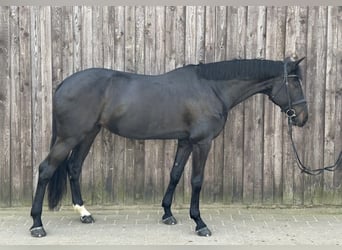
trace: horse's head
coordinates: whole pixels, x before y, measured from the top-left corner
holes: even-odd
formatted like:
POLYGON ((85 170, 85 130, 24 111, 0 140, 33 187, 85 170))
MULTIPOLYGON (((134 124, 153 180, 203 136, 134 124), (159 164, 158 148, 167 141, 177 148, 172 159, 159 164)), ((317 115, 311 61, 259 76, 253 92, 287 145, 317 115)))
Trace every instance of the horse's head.
POLYGON ((280 77, 279 80, 274 83, 271 91, 270 98, 274 103, 281 107, 282 112, 284 112, 290 119, 293 125, 301 127, 305 124, 308 118, 308 110, 307 105, 302 87, 301 80, 302 78, 300 69, 299 64, 304 58, 296 61, 289 59, 285 59, 284 64, 284 73, 283 77, 280 77))

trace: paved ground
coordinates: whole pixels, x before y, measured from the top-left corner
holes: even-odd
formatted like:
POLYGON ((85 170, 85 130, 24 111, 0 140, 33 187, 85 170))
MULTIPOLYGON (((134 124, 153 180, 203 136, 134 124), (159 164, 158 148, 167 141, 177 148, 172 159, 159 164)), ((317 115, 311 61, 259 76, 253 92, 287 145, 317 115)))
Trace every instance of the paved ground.
POLYGON ((194 245, 199 244, 216 245, 321 245, 342 246, 342 208, 302 208, 298 209, 270 208, 255 208, 224 206, 208 206, 203 205, 201 210, 202 216, 214 234, 210 237, 204 238, 197 236, 194 232, 194 224, 188 215, 188 209, 182 208, 174 209, 174 214, 178 221, 178 225, 168 226, 161 223, 162 209, 155 206, 117 207, 87 207, 92 213, 97 223, 89 225, 81 224, 77 214, 70 208, 63 208, 58 212, 44 210, 43 222, 48 235, 44 238, 32 238, 28 230, 32 223, 29 214, 29 208, 9 209, 0 209, 0 245, 33 245, 37 244, 56 245, 86 245, 90 244, 111 245, 194 245))

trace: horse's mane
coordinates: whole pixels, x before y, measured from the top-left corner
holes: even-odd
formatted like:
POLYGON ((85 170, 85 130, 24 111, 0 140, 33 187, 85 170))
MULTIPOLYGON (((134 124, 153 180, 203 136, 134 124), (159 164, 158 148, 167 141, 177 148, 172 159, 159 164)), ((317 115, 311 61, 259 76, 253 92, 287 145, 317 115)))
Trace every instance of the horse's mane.
POLYGON ((280 76, 284 74, 284 63, 281 61, 275 61, 260 59, 236 59, 234 60, 202 64, 197 65, 198 74, 203 78, 210 80, 220 80, 243 79, 268 79, 274 77, 280 76))

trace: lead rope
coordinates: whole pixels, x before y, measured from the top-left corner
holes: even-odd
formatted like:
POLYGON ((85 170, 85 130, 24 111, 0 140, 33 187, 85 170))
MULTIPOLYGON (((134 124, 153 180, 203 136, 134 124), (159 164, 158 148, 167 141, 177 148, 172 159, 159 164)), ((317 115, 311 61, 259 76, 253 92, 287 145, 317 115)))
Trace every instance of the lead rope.
POLYGON ((337 160, 333 165, 325 167, 318 169, 311 169, 305 166, 300 159, 293 139, 292 126, 292 122, 290 116, 288 119, 288 123, 289 127, 288 131, 290 138, 293 150, 296 157, 296 161, 298 168, 302 171, 300 172, 315 176, 325 172, 323 171, 328 171, 332 172, 342 166, 342 151, 341 151, 337 160))

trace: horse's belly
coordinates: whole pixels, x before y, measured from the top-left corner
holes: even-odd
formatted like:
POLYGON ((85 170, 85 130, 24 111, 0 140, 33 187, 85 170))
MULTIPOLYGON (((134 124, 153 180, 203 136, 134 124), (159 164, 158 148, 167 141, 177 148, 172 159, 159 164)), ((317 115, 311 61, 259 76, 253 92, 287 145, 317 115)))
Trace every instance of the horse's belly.
POLYGON ((133 139, 177 139, 187 137, 189 133, 186 128, 180 124, 175 123, 174 121, 172 122, 149 119, 145 117, 131 115, 130 117, 122 117, 112 121, 105 127, 113 133, 117 134, 121 136, 133 139))

